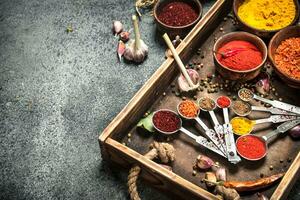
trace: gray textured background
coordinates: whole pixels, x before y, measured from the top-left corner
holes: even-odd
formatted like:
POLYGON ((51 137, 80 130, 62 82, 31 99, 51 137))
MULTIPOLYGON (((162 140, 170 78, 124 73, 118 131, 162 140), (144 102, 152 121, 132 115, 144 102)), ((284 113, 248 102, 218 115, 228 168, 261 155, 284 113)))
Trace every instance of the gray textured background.
MULTIPOLYGON (((142 36, 150 48, 149 58, 141 66, 119 64, 115 55, 117 40, 111 34, 111 22, 115 19, 122 20, 128 30, 131 24, 130 17, 133 12, 133 1, 123 0, 108 1, 97 0, 0 0, 0 109, 1 113, 0 122, 0 199, 128 199, 126 184, 126 173, 117 170, 109 169, 101 157, 97 139, 98 135, 118 113, 163 61, 164 52, 155 39, 155 28, 151 17, 144 17, 141 26, 142 36), (75 31, 67 34, 65 29, 71 23, 75 31)), ((143 199, 167 199, 159 193, 142 185, 139 190, 143 199)), ((290 199, 299 199, 299 189, 294 189, 290 199)))

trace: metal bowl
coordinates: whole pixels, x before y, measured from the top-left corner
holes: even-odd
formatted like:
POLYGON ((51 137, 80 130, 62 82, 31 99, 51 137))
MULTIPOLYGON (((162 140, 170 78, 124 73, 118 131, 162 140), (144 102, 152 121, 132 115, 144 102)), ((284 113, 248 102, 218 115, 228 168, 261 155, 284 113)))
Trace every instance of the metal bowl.
POLYGON ((275 34, 270 41, 268 48, 268 56, 272 63, 274 67, 275 71, 282 80, 287 83, 290 87, 299 88, 300 88, 300 81, 299 79, 295 79, 290 77, 286 74, 282 73, 278 68, 275 62, 274 58, 276 51, 276 50, 283 40, 293 37, 300 37, 300 25, 296 25, 298 26, 291 26, 284 29, 275 34))
POLYGON ((225 35, 219 38, 214 45, 213 50, 213 56, 216 69, 223 77, 230 80, 234 80, 243 82, 254 79, 260 72, 261 67, 263 66, 267 58, 267 48, 264 42, 258 37, 252 34, 245 32, 233 32, 225 35), (215 51, 216 53, 219 49, 221 47, 227 43, 234 40, 242 40, 250 42, 256 46, 262 53, 263 55, 263 60, 261 64, 254 68, 249 70, 239 71, 241 70, 234 70, 227 67, 221 64, 218 60, 215 51))
MULTIPOLYGON (((242 30, 252 33, 260 37, 266 38, 270 38, 271 37, 277 32, 284 28, 284 27, 280 29, 274 30, 263 30, 255 28, 251 26, 250 26, 241 20, 241 19, 238 15, 238 9, 240 6, 245 0, 234 0, 233 5, 233 12, 236 18, 238 23, 238 27, 242 30)), ((288 26, 292 25, 296 23, 299 16, 299 4, 298 0, 294 0, 295 5, 296 9, 295 17, 291 23, 288 26)))
POLYGON ((157 27, 158 30, 162 33, 167 33, 171 39, 173 39, 178 35, 183 39, 196 24, 200 19, 203 11, 201 3, 197 0, 159 0, 156 4, 154 8, 154 16, 157 27), (186 3, 190 5, 198 12, 198 16, 196 20, 193 22, 189 24, 182 26, 170 26, 164 23, 158 19, 158 14, 165 5, 171 2, 182 2, 186 3))

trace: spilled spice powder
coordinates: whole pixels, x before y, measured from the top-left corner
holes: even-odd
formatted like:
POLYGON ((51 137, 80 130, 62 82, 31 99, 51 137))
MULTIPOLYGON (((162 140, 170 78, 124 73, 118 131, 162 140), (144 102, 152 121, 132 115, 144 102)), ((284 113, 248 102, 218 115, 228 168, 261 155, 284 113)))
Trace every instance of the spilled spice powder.
POLYGON ((275 63, 280 71, 290 77, 295 79, 300 80, 300 37, 295 37, 284 40, 281 44, 280 44, 276 50, 275 57, 275 63))
POLYGON ((184 2, 178 1, 174 1, 176 2, 171 2, 166 4, 157 15, 158 19, 163 23, 170 26, 184 26, 189 24, 195 21, 199 15, 195 9, 189 4, 184 2))
POLYGON ((251 135, 247 135, 242 137, 237 140, 237 149, 239 154, 244 157, 250 159, 258 159, 264 156, 266 152, 266 150, 265 143, 259 138, 251 135))

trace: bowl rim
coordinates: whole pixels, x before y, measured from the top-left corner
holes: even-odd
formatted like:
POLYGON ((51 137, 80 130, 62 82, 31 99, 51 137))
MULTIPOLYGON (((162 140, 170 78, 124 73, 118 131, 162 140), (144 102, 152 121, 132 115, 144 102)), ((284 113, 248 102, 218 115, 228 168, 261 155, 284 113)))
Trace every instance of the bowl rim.
MULTIPOLYGON (((279 70, 276 64, 274 59, 273 58, 271 51, 271 47, 274 42, 274 40, 282 34, 285 34, 283 33, 292 29, 299 29, 300 32, 300 23, 299 25, 289 26, 284 28, 275 34, 271 39, 268 45, 268 57, 272 64, 276 72, 283 76, 284 78, 294 83, 299 84, 300 84, 300 79, 297 79, 293 78, 279 70)), ((284 40, 291 38, 292 37, 288 37, 284 40)), ((281 44, 283 40, 281 40, 279 45, 281 44)), ((277 45, 276 50, 278 47, 277 45)))
MULTIPOLYGON (((237 11, 238 13, 237 8, 238 10, 237 6, 234 6, 238 3, 236 2, 241 0, 234 0, 233 5, 233 12, 238 21, 242 24, 248 28, 252 29, 258 32, 265 33, 275 33, 294 24, 295 24, 297 20, 299 17, 299 4, 298 0, 293 0, 295 5, 295 16, 291 23, 286 26, 283 27, 279 29, 270 30, 258 29, 254 27, 249 25, 242 20, 241 19, 238 14, 237 11)), ((242 0, 244 1, 246 0, 242 0)))
POLYGON ((235 32, 231 32, 224 35, 219 38, 218 39, 214 44, 213 49, 213 56, 215 61, 221 66, 227 70, 237 73, 247 73, 255 71, 263 66, 266 61, 268 56, 266 55, 268 54, 267 47, 265 43, 262 39, 255 35, 244 31, 233 31, 235 32), (231 69, 224 65, 220 63, 216 56, 216 46, 221 40, 230 35, 235 35, 240 34, 242 33, 248 36, 253 37, 257 40, 263 44, 263 49, 264 49, 262 53, 263 53, 263 59, 261 63, 257 67, 247 70, 237 70, 231 69))
POLYGON ((178 1, 185 2, 193 2, 198 6, 199 10, 198 17, 192 22, 186 25, 182 26, 171 26, 166 24, 159 20, 158 16, 157 15, 157 11, 159 7, 163 2, 162 0, 158 0, 158 1, 155 5, 153 10, 153 14, 156 21, 160 24, 170 29, 182 29, 187 28, 195 24, 199 21, 202 16, 203 12, 203 8, 201 2, 197 0, 192 0, 188 1, 184 0, 172 0, 169 2, 180 2, 178 1))

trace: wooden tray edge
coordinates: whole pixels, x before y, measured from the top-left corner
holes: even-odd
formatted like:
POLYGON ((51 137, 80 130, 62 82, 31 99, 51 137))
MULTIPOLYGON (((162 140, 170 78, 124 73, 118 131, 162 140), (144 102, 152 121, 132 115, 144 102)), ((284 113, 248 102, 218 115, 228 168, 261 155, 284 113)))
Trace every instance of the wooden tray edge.
POLYGON ((178 175, 164 168, 155 162, 146 158, 142 155, 135 151, 110 138, 106 138, 108 139, 104 143, 117 151, 121 151, 122 152, 133 159, 135 163, 139 163, 138 164, 147 168, 163 177, 174 184, 179 185, 181 186, 179 187, 184 187, 185 189, 186 190, 196 195, 200 198, 212 200, 218 200, 218 198, 213 194, 192 183, 178 175))

